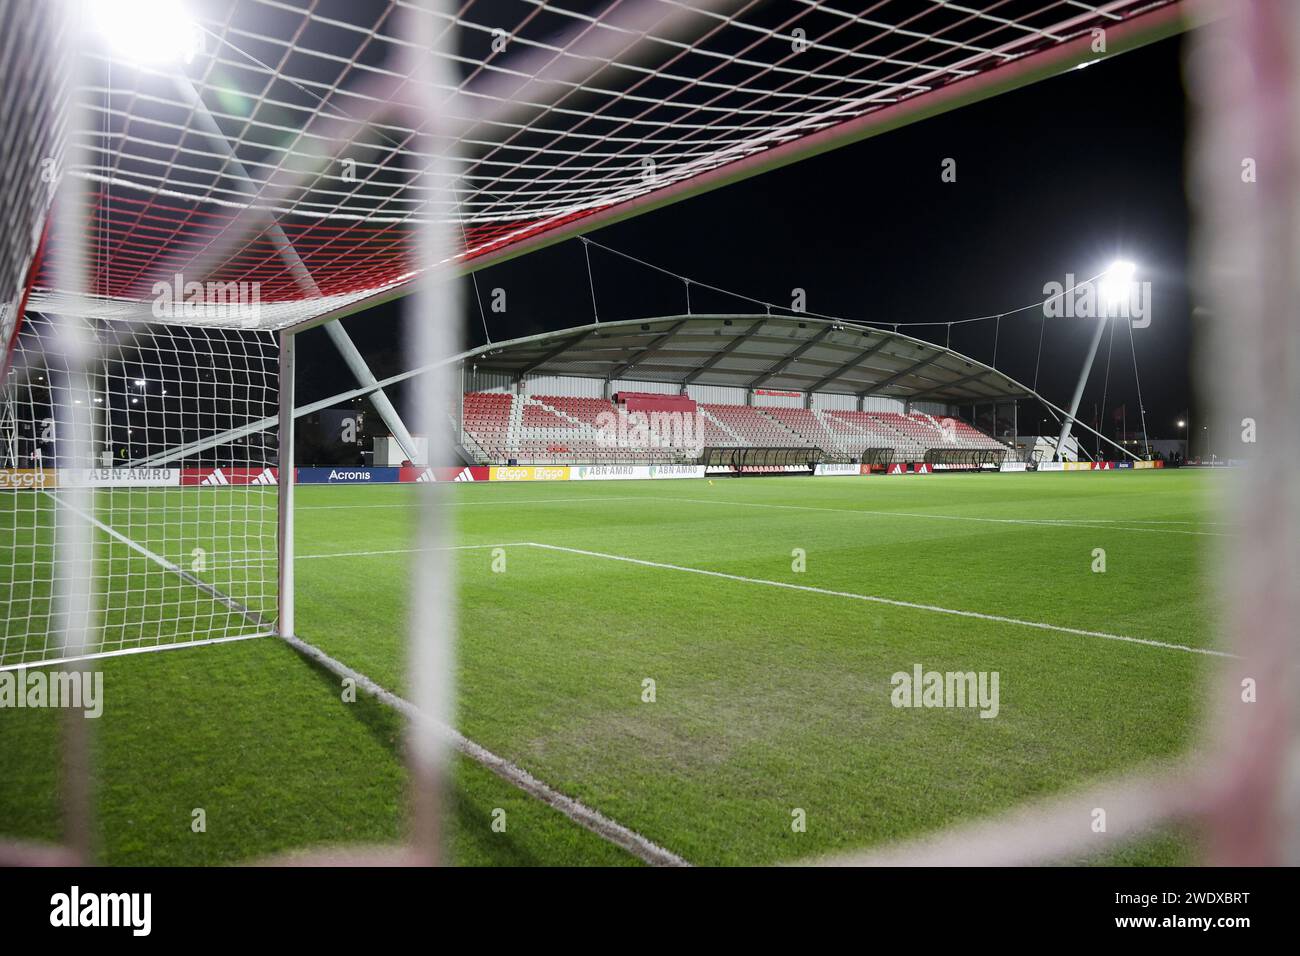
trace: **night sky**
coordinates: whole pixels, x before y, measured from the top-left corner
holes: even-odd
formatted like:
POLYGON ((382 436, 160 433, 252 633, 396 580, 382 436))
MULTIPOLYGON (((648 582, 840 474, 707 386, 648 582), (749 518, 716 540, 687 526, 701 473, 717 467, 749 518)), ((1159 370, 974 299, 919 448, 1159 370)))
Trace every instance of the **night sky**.
MULTIPOLYGON (((806 290, 809 311, 893 324, 946 321, 1013 310, 1042 300, 1046 282, 1091 277, 1119 258, 1132 260, 1152 287, 1151 326, 1133 331, 1150 436, 1175 438, 1189 400, 1188 214, 1183 181, 1185 109, 1180 56, 1182 38, 1175 38, 592 232, 592 240, 704 282, 786 305, 795 286, 806 290), (941 162, 956 159, 956 183, 941 182, 941 162)), ((591 322, 592 304, 582 246, 576 238, 476 274, 485 307, 494 288, 505 289, 507 312, 485 316, 494 341, 591 322)), ((591 248, 600 320, 676 314, 686 310, 682 283, 591 248)), ((1047 318, 1038 383, 1043 394, 1066 406, 1085 353, 1092 320, 1047 318)), ((1091 424, 1094 405, 1127 406, 1129 431, 1138 431, 1138 404, 1128 330, 1116 321, 1109 385, 1104 387, 1108 343, 1105 338, 1078 417, 1091 424)), ((344 322, 379 377, 404 370, 398 307, 390 303, 344 322)), ((996 367, 1023 382, 1033 384, 1043 313, 1038 308, 1003 321, 998 337, 996 367)), ((303 336, 299 403, 338 392, 350 379, 320 330, 303 336)), ((951 347, 987 362, 993 358, 994 322, 953 327, 951 347)), ((465 347, 483 343, 485 334, 471 278, 465 277, 465 347)), ((750 311, 743 303, 692 288, 695 312, 750 311)), ((1021 412, 1021 433, 1033 433, 1038 403, 1025 403, 1021 412)), ((920 326, 906 332, 943 343, 946 329, 920 326)), ((1099 414, 1108 435, 1116 429, 1104 410, 1099 414)))

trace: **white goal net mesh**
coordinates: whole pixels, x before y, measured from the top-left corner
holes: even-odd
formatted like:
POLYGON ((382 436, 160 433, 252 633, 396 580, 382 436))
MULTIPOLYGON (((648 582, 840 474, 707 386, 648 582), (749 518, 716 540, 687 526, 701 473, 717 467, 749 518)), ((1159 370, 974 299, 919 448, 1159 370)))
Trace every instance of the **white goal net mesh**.
POLYGON ((61 559, 55 544, 57 524, 73 505, 63 497, 74 488, 93 505, 76 516, 94 526, 94 577, 86 583, 95 613, 85 653, 129 652, 155 646, 271 633, 275 624, 277 584, 277 434, 273 424, 278 400, 277 348, 273 335, 265 331, 148 325, 134 330, 102 323, 92 327, 97 357, 90 368, 93 467, 69 466, 59 438, 59 423, 69 418, 59 403, 85 401, 66 388, 67 369, 57 344, 58 323, 30 314, 17 338, 0 403, 0 617, 0 668, 58 659, 61 623, 53 600, 61 559))
POLYGON ((160 39, 134 59, 113 46, 114 23, 94 23, 75 100, 88 121, 68 138, 78 155, 65 172, 88 188, 82 219, 99 250, 89 289, 67 288, 54 275, 68 237, 58 235, 33 295, 37 310, 122 318, 146 314, 154 283, 175 277, 259 283, 263 324, 280 327, 353 310, 383 292, 407 291, 429 264, 419 261, 420 230, 436 223, 450 224, 462 247, 453 256, 466 265, 514 253, 572 228, 621 217, 793 158, 910 118, 1095 59, 1099 34, 1107 51, 1122 50, 1129 34, 1169 28, 1173 0, 1006 0, 988 5, 901 0, 863 5, 743 0, 641 0, 634 2, 475 0, 445 5, 369 0, 189 0, 156 26, 160 39), (437 81, 422 80, 411 52, 417 31, 440 43, 437 81), (453 158, 463 165, 456 190, 429 172, 453 158), (437 135, 423 122, 427 105, 437 114, 437 135))

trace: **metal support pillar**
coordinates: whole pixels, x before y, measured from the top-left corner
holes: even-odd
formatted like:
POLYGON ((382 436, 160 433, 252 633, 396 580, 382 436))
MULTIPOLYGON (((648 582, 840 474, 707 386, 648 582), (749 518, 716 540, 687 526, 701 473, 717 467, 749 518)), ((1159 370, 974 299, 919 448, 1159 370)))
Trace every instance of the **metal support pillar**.
POLYGON ((1064 449, 1077 414, 1078 408, 1099 347, 1102 336, 1107 324, 1107 317, 1104 316, 1098 320, 1090 345, 1067 415, 1063 421, 1056 447, 1055 457, 1057 461, 1063 460, 1064 449))

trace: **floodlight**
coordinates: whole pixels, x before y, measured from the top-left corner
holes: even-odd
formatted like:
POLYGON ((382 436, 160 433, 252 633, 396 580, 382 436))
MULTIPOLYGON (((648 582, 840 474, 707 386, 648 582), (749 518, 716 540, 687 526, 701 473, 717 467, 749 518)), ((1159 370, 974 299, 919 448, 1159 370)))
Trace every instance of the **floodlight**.
POLYGON ((175 0, 98 0, 90 6, 97 30, 121 59, 138 64, 159 64, 189 59, 196 50, 202 35, 197 23, 187 15, 183 5, 175 0))
POLYGON ((1125 260, 1116 260, 1102 274, 1097 289, 1103 304, 1110 305, 1128 301, 1130 296, 1131 286, 1137 268, 1133 262, 1125 260))

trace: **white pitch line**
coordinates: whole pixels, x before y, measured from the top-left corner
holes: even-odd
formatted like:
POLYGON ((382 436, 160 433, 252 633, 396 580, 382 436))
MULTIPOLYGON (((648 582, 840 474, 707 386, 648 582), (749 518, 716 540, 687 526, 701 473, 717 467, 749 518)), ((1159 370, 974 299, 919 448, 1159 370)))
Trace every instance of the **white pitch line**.
MULTIPOLYGON (((667 496, 592 496, 588 497, 485 501, 449 502, 440 503, 437 507, 473 507, 495 505, 514 505, 521 506, 556 503, 590 503, 636 501, 654 501, 734 505, 732 506, 820 512, 880 517, 921 518, 1039 526, 1092 528, 1098 525, 1107 525, 1107 530, 1203 536, 1230 536, 1224 532, 1139 527, 1114 524, 1120 520, 1130 521, 1137 525, 1150 524, 1196 524, 1191 521, 1164 521, 1143 519, 1099 519, 1079 518, 1057 519, 1020 519, 862 509, 845 509, 739 501, 724 499, 704 499, 667 496)), ((375 505, 329 505, 297 506, 295 511, 326 510, 405 509, 412 507, 409 503, 375 505)), ((1228 524, 1221 522, 1202 522, 1217 525, 1228 524)))
MULTIPOLYGON (((575 799, 557 791, 522 768, 486 749, 452 728, 439 724, 438 729, 456 750, 569 818, 579 825, 618 846, 650 865, 659 866, 691 866, 686 860, 575 799)), ((413 721, 420 718, 419 712, 410 702, 386 689, 365 675, 344 664, 313 645, 295 636, 281 635, 283 639, 302 654, 319 663, 339 677, 349 678, 368 693, 413 721)))
MULTIPOLYGON (((470 507, 502 505, 525 506, 535 504, 568 503, 587 503, 593 501, 642 501, 647 499, 641 496, 590 496, 584 497, 525 499, 519 500, 509 499, 454 502, 437 502, 434 507, 470 507)), ((294 511, 331 510, 404 509, 409 510, 415 506, 411 501, 391 504, 353 505, 297 505, 294 511)))
POLYGON ((829 596, 858 600, 916 610, 939 613, 1062 633, 1097 638, 1206 655, 1235 659, 1237 655, 1215 650, 1047 623, 875 596, 737 575, 730 573, 670 564, 625 556, 536 542, 514 542, 505 544, 459 546, 437 549, 400 549, 392 551, 342 552, 298 557, 303 558, 339 558, 375 555, 418 553, 435 550, 483 549, 497 547, 529 547, 564 552, 668 570, 672 570, 746 583, 763 585, 829 596))
POLYGON ((522 547, 529 546, 531 542, 509 542, 511 543, 462 545, 436 548, 410 548, 363 551, 322 553, 318 554, 295 555, 295 560, 327 559, 345 557, 382 556, 450 551, 477 550, 512 547, 522 547))
MULTIPOLYGON (((407 554, 475 550, 528 546, 529 542, 510 542, 495 544, 472 544, 431 548, 411 548, 321 553, 317 554, 295 554, 295 561, 304 560, 356 557, 403 555, 407 554)), ((264 566, 277 563, 274 556, 239 561, 223 562, 211 562, 207 565, 211 569, 232 569, 264 566)))
POLYGON ((298 555, 298 559, 359 557, 444 551, 482 549, 501 547, 529 547, 566 552, 662 569, 679 571, 743 582, 884 604, 911 609, 966 617, 1082 636, 1086 636, 1228 658, 1237 657, 1230 653, 1178 644, 1008 617, 882 597, 748 577, 722 572, 657 562, 625 556, 536 542, 514 542, 510 543, 455 546, 436 549, 415 548, 380 551, 337 552, 314 555, 298 555))
POLYGON ((840 591, 683 566, 576 548, 531 542, 531 546, 543 549, 564 552, 660 569, 677 571, 745 583, 868 602, 1056 632, 1218 657, 1233 658, 1238 656, 1226 652, 1134 637, 964 610, 924 604, 851 592, 840 591))
MULTIPOLYGON (((661 496, 642 500, 651 500, 745 507, 805 511, 877 517, 922 518, 943 520, 1042 526, 1047 527, 1076 527, 1085 529, 1102 530, 1093 523, 1083 523, 1077 519, 1015 519, 929 513, 916 513, 879 510, 826 508, 822 507, 736 501, 722 498, 706 499, 661 496)), ((1109 525, 1104 530, 1128 531, 1199 536, 1230 536, 1222 532, 1198 531, 1109 525)))
POLYGON ((0 671, 45 667, 77 661, 87 661, 168 651, 180 649, 237 642, 268 637, 272 635, 272 631, 267 630, 245 634, 164 644, 158 644, 96 652, 57 658, 45 658, 37 662, 8 664, 0 665, 0 671))
MULTIPOLYGON (((452 728, 441 725, 440 730, 458 751, 592 832, 617 845, 648 864, 658 866, 690 866, 687 861, 630 829, 545 784, 520 767, 486 749, 452 728)), ((291 635, 279 636, 305 655, 319 662, 339 676, 351 678, 366 691, 411 719, 418 715, 413 705, 302 639, 291 635)), ((228 642, 269 635, 263 633, 96 653, 43 661, 38 664, 16 664, 0 667, 0 671, 62 663, 74 660, 93 659, 228 642)), ((187 579, 191 577, 187 572, 91 516, 72 508, 108 534, 171 571, 187 579)), ((408 553, 419 551, 447 551, 526 546, 527 541, 503 545, 464 545, 433 549, 404 549, 300 556, 304 558, 323 558, 408 553)))

